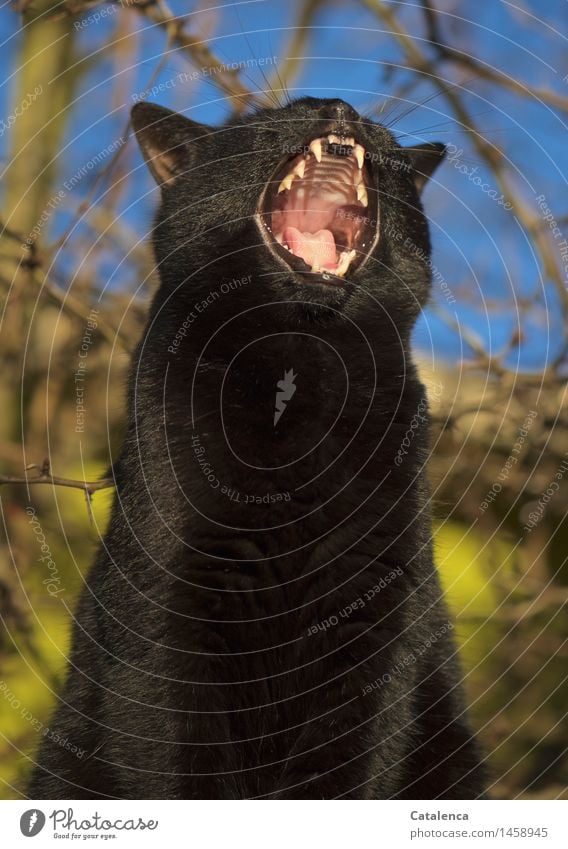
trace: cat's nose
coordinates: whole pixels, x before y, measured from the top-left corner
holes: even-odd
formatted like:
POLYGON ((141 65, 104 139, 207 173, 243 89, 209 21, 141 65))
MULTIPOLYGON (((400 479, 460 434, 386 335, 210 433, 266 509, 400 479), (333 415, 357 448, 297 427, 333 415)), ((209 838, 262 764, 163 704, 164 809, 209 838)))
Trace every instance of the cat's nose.
POLYGON ((347 103, 340 99, 331 99, 323 102, 318 111, 321 118, 336 121, 340 123, 344 123, 348 121, 357 121, 359 117, 358 113, 347 103))

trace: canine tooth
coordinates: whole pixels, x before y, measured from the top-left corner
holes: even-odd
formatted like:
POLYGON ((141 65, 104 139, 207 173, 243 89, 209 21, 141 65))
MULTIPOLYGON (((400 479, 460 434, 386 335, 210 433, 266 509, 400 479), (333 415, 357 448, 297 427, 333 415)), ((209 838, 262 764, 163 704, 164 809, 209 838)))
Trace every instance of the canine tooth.
POLYGON ((352 260, 356 254, 356 250, 352 250, 348 252, 342 252, 341 256, 341 260, 334 274, 341 277, 346 273, 352 260))
POLYGON ((310 143, 309 147, 316 159, 319 164, 322 159, 322 144, 321 139, 315 139, 310 143))
POLYGON ((294 168, 292 173, 301 179, 304 177, 306 165, 306 160, 302 159, 298 163, 294 168))
POLYGON ((365 150, 362 145, 356 144, 354 147, 354 154, 358 164, 359 169, 362 169, 364 161, 365 154, 365 150))
POLYGON ((368 205, 368 197, 367 192, 365 187, 362 183, 357 186, 357 200, 360 201, 366 208, 368 205))
POLYGON ((285 190, 290 190, 294 179, 294 173, 289 173, 282 181, 280 185, 278 190, 278 194, 285 190))

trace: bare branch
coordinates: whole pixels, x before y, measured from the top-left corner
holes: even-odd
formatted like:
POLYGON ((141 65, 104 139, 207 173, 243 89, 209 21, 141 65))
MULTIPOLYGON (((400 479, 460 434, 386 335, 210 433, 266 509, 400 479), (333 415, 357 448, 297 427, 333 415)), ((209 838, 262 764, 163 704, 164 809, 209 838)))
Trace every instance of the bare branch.
POLYGON ((521 96, 532 100, 537 99, 563 111, 568 111, 568 98, 560 96, 554 92, 533 87, 495 69, 464 51, 458 49, 447 44, 441 35, 438 19, 438 13, 429 0, 421 0, 429 42, 436 51, 438 59, 447 60, 471 70, 479 77, 508 89, 521 96))
POLYGON ((206 40, 193 35, 188 30, 187 18, 183 16, 176 16, 163 1, 154 0, 143 5, 132 5, 134 9, 154 24, 165 29, 171 42, 177 45, 186 54, 188 59, 199 69, 206 70, 218 87, 231 99, 233 108, 237 112, 243 112, 252 102, 259 102, 259 98, 241 81, 239 70, 229 68, 215 56, 208 46, 206 40))
POLYGON ((514 192, 507 173, 503 156, 496 146, 487 141, 479 130, 457 92, 455 87, 435 73, 431 62, 417 45, 416 41, 399 22, 390 6, 386 5, 383 0, 365 0, 366 5, 374 11, 388 27, 404 51, 406 59, 412 68, 430 80, 440 91, 451 105, 458 120, 463 127, 471 131, 472 144, 487 166, 491 168, 505 200, 510 204, 526 232, 531 236, 539 257, 544 276, 553 282, 561 302, 568 332, 568 293, 559 270, 549 238, 543 233, 538 220, 518 194, 514 192))
POLYGON ((40 466, 36 464, 31 464, 26 467, 25 471, 34 469, 39 471, 39 475, 21 477, 6 475, 0 475, 0 485, 25 485, 48 484, 54 486, 68 487, 82 490, 89 498, 94 492, 115 487, 115 480, 112 478, 103 478, 97 481, 81 481, 52 475, 50 469, 50 462, 47 458, 40 466))

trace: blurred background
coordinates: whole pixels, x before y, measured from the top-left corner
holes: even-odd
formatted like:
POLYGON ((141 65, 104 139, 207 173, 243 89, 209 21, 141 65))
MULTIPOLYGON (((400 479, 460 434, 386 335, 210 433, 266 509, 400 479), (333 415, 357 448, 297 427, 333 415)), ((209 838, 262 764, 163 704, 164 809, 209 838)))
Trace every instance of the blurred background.
POLYGON ((391 0, 245 0, 233 3, 136 0, 102 3, 97 0, 23 0, 0 7, 0 174, 0 797, 21 799, 27 772, 63 679, 72 611, 106 521, 113 493, 103 476, 120 448, 126 369, 156 283, 147 239, 159 194, 130 135, 129 110, 138 99, 153 100, 206 123, 219 123, 257 103, 282 103, 289 96, 341 97, 365 114, 388 125, 402 144, 440 140, 450 152, 424 194, 433 240, 433 297, 416 330, 415 348, 430 395, 433 417, 431 465, 437 560, 455 619, 473 722, 489 756, 494 798, 568 798, 567 724, 568 474, 568 245, 567 144, 568 90, 567 10, 565 1, 391 0))

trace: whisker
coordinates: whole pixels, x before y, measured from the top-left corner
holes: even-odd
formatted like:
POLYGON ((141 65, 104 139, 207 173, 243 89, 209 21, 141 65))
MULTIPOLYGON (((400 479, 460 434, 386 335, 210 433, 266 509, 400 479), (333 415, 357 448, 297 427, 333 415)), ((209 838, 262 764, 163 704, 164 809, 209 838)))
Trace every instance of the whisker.
POLYGON ((244 39, 250 52, 251 56, 256 62, 266 86, 265 93, 268 98, 272 103, 275 108, 282 108, 282 105, 276 91, 272 87, 268 77, 260 65, 258 65, 258 58, 254 52, 247 34, 244 30, 238 9, 235 5, 234 12, 241 30, 241 35, 244 39))

